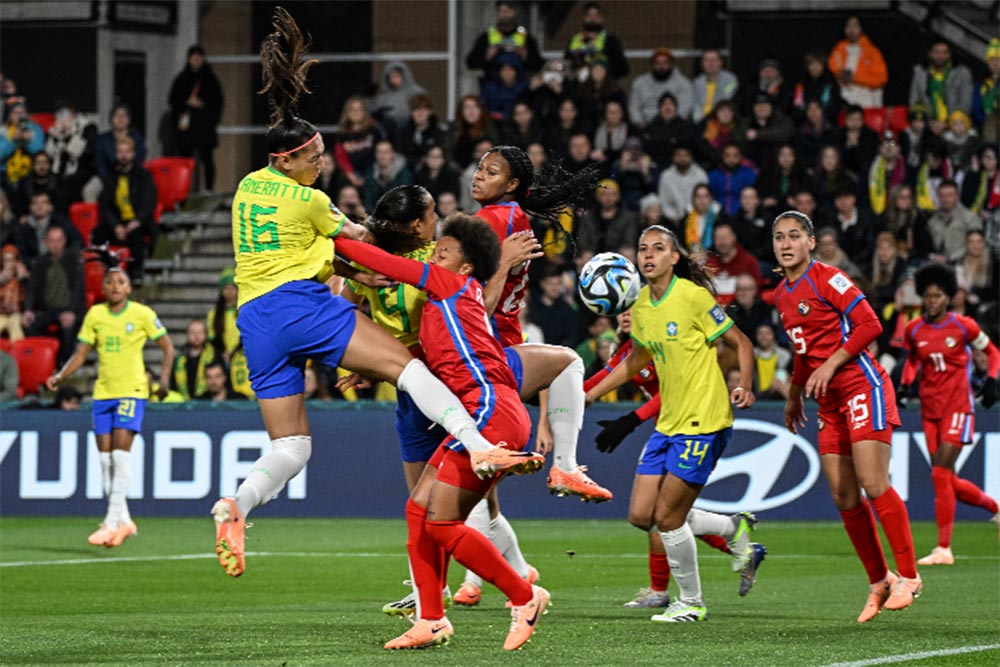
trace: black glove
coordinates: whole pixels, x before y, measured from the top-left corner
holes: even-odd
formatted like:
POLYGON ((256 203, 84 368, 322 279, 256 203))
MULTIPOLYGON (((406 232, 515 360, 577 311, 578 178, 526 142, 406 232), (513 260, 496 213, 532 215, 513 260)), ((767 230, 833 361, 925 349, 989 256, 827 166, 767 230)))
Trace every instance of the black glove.
POLYGON ((596 436, 597 449, 602 452, 610 453, 621 443, 623 439, 633 432, 639 425, 641 421, 639 417, 635 412, 632 412, 613 420, 601 420, 596 423, 604 429, 596 436))
POLYGON ((987 377, 982 386, 980 394, 983 407, 989 409, 1000 399, 1000 390, 997 379, 991 377, 987 377))
POLYGON ((900 385, 896 394, 897 400, 897 405, 901 408, 907 408, 909 398, 911 394, 911 385, 905 384, 900 385))

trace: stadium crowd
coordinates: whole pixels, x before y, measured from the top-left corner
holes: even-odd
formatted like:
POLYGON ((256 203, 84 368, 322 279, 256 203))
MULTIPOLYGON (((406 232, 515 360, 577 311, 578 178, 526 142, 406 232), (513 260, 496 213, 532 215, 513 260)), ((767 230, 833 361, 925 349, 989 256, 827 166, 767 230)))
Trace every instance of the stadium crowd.
MULTIPOLYGON (((546 160, 560 160, 570 173, 598 163, 604 176, 587 211, 566 211, 558 225, 539 219, 532 223, 547 256, 531 264, 529 297, 521 315, 529 341, 575 346, 592 374, 606 363, 617 341, 616 322, 592 315, 576 298, 575 277, 586 260, 606 250, 634 259, 639 231, 654 223, 673 229, 694 259, 713 270, 718 300, 756 347, 758 397, 787 397, 791 354, 773 304, 776 278, 770 224, 779 212, 793 208, 810 216, 817 231, 816 258, 843 270, 862 288, 884 325, 874 354, 897 378, 904 328, 921 313, 912 273, 926 262, 946 262, 956 268, 960 287, 952 309, 976 319, 993 341, 997 341, 1000 244, 1000 86, 1000 40, 993 40, 984 56, 987 75, 980 80, 939 40, 910 71, 888 71, 878 45, 867 38, 858 16, 845 20, 843 39, 803 56, 800 71, 785 71, 776 59, 761 60, 755 80, 739 80, 716 48, 703 51, 693 80, 681 73, 669 48, 657 48, 626 90, 629 64, 599 2, 585 3, 581 30, 570 39, 562 58, 544 62, 534 37, 520 25, 518 4, 500 0, 495 24, 479 36, 465 60, 468 68, 481 71, 480 94, 461 97, 450 124, 404 62, 387 63, 373 96, 352 95, 345 102, 316 183, 349 217, 360 221, 386 191, 403 184, 418 183, 433 194, 442 218, 456 211, 476 212, 469 188, 478 159, 495 144, 523 147, 537 168, 546 160), (904 109, 883 107, 882 93, 890 77, 909 78, 909 101, 904 109)), ((142 164, 147 150, 124 105, 116 105, 102 134, 95 119, 62 104, 48 133, 33 121, 12 80, 2 79, 4 127, 0 133, 0 245, 0 333, 13 341, 27 334, 60 337, 60 362, 70 355, 85 308, 81 251, 85 245, 107 243, 130 248, 132 282, 142 284, 142 262, 155 242, 155 186, 142 164), (98 201, 101 224, 85 239, 67 217, 72 201, 98 201)), ((186 344, 178 350, 169 400, 253 398, 235 324, 236 292, 231 272, 224 272, 216 305, 187 326, 186 344)), ((202 160, 206 190, 214 185, 212 154, 222 103, 221 90, 202 49, 192 46, 188 65, 175 81, 171 101, 178 132, 177 152, 202 160)), ((307 369, 307 395, 314 399, 382 397, 377 388, 337 388, 337 370, 317 366, 307 369)))

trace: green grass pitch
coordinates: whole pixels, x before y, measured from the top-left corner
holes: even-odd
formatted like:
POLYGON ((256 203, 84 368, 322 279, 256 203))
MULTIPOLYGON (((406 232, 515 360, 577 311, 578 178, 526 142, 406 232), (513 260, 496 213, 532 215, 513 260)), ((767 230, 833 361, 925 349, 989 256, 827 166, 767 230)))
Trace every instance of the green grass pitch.
MULTIPOLYGON (((868 589, 865 575, 838 523, 762 522, 753 536, 770 550, 754 590, 745 599, 737 596, 738 579, 725 556, 699 543, 701 571, 709 617, 705 623, 668 625, 649 622, 650 611, 624 609, 621 604, 647 583, 644 535, 621 522, 513 520, 524 552, 552 593, 553 604, 532 641, 517 653, 500 650, 510 618, 502 594, 487 585, 481 606, 449 611, 457 635, 448 646, 424 651, 385 652, 382 643, 406 630, 407 622, 381 615, 381 605, 406 593, 405 523, 401 520, 339 520, 271 518, 264 508, 252 516, 257 525, 248 532, 248 571, 239 580, 226 577, 212 555, 214 529, 210 519, 137 518, 139 534, 117 549, 92 548, 84 541, 97 522, 91 518, 6 518, 0 521, 0 665, 250 666, 361 665, 559 665, 802 666, 895 664, 937 666, 1000 664, 1000 548, 995 524, 965 521, 955 526, 955 566, 923 568, 924 594, 909 611, 882 614, 866 626, 855 623, 868 589)), ((918 557, 934 545, 935 527, 925 523, 914 526, 918 557)), ((456 590, 463 570, 453 563, 449 579, 456 590)))

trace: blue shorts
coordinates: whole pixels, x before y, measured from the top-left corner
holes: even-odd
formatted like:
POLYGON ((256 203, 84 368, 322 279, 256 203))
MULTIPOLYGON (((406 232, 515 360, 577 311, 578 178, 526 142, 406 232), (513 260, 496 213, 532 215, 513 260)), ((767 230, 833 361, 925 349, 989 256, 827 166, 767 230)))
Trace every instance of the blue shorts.
POLYGON ((694 484, 705 485, 718 460, 722 455, 732 435, 732 426, 717 432, 698 435, 680 435, 668 436, 655 431, 642 450, 637 465, 636 474, 649 475, 664 475, 668 473, 694 484))
POLYGON ((396 429, 399 439, 402 459, 406 462, 428 462, 438 447, 449 436, 444 428, 431 420, 421 412, 407 392, 397 389, 396 424, 396 429))
POLYGON ((304 392, 304 367, 309 358, 333 368, 338 367, 355 328, 356 308, 342 297, 332 295, 327 285, 304 280, 288 283, 250 301, 240 308, 237 322, 246 355, 251 386, 258 399, 279 398, 304 392))
POLYGON ((95 400, 92 405, 93 427, 95 435, 103 435, 111 433, 113 429, 127 429, 137 433, 141 431, 144 414, 146 399, 130 398, 95 400))
POLYGON ((522 360, 513 347, 505 347, 504 351, 509 369, 510 368, 514 375, 518 392, 519 394, 521 392, 523 381, 523 364, 522 360))

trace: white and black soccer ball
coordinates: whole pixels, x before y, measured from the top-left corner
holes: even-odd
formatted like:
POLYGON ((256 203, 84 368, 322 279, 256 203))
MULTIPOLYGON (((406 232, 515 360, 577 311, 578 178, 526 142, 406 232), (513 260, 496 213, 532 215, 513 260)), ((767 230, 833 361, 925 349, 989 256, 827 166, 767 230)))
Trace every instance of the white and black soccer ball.
POLYGON ((622 255, 610 252, 604 252, 596 255, 585 264, 579 275, 578 290, 583 303, 594 313, 604 316, 611 316, 619 314, 629 309, 637 299, 641 286, 640 276, 632 263, 622 255))

